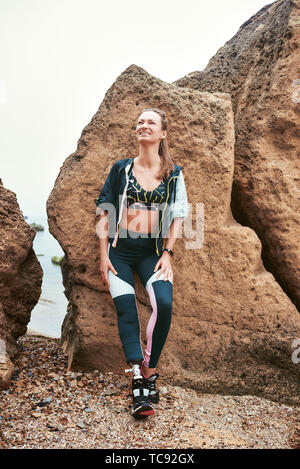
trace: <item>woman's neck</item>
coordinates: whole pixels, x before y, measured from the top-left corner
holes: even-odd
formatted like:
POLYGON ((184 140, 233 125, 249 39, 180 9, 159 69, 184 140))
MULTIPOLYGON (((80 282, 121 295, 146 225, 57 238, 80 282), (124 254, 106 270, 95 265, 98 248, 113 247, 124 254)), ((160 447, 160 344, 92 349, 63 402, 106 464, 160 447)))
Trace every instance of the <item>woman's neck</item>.
POLYGON ((160 168, 161 164, 161 159, 159 155, 158 154, 148 153, 143 153, 134 158, 134 164, 139 164, 137 165, 145 169, 151 169, 160 168))

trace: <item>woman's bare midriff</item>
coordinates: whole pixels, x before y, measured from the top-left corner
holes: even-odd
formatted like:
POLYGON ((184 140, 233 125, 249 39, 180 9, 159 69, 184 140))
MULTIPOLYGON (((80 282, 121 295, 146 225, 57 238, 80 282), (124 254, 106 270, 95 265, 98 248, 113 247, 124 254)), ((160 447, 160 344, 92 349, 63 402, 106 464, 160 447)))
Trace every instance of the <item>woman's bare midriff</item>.
POLYGON ((152 210, 129 208, 124 207, 120 224, 122 228, 141 233, 156 233, 158 229, 159 217, 159 210, 152 210))

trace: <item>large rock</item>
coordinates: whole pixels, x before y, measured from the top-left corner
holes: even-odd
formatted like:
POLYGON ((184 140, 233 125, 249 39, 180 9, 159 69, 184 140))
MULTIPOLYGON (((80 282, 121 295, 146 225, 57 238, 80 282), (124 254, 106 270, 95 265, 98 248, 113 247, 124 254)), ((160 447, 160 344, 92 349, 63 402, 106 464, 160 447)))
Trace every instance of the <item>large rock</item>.
POLYGON ((300 120, 299 116, 300 96, 299 52, 300 44, 300 0, 280 0, 267 5, 242 25, 235 36, 222 47, 210 61, 204 71, 193 72, 173 83, 177 85, 201 91, 219 91, 231 94, 234 112, 235 132, 235 165, 231 207, 234 216, 237 221, 254 229, 262 243, 262 256, 265 267, 271 272, 286 293, 300 311, 300 177, 299 151, 300 145, 300 120))
MULTIPOLYGON (((100 282, 99 265, 99 241, 96 235, 95 200, 113 163, 119 159, 139 154, 134 130, 138 115, 144 108, 152 106, 163 107, 168 117, 169 148, 175 162, 183 166, 189 201, 192 205, 190 212, 195 230, 196 203, 204 203, 204 245, 191 248, 189 236, 194 234, 190 226, 184 232, 184 237, 176 241, 174 261, 174 287, 173 320, 169 336, 160 361, 160 371, 173 383, 190 386, 205 392, 256 394, 293 403, 299 402, 299 384, 300 368, 292 360, 292 342, 300 334, 300 319, 297 310, 270 273, 264 269, 261 259, 261 242, 254 231, 237 223, 232 217, 230 206, 234 166, 234 125, 230 94, 202 92, 165 83, 132 64, 118 78, 107 92, 99 109, 82 133, 76 151, 65 160, 47 202, 47 209, 50 231, 60 243, 65 253, 62 269, 66 295, 69 300, 68 311, 62 329, 62 344, 69 357, 69 367, 74 370, 93 369, 122 371, 125 363, 118 333, 115 307, 110 295, 100 282)), ((135 273, 137 301, 143 332, 151 310, 148 295, 135 273)), ((201 224, 197 227, 201 238, 201 224)))
POLYGON ((32 248, 35 231, 27 224, 19 207, 15 193, 5 188, 0 178, 0 388, 5 388, 9 385, 11 377, 14 371, 14 367, 11 360, 16 355, 16 339, 26 333, 27 325, 30 320, 30 314, 37 302, 41 293, 42 275, 42 269, 32 248))

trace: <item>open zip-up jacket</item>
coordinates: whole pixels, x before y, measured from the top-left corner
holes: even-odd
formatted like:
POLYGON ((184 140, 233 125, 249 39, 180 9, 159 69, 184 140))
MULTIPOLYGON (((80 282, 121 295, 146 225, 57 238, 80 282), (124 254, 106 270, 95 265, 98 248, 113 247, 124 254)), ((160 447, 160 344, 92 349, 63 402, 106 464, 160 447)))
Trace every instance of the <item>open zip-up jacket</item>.
MULTIPOLYGON (((101 211, 107 210, 109 215, 109 241, 113 247, 116 247, 119 236, 119 224, 121 220, 128 185, 129 175, 132 168, 134 157, 129 158, 125 158, 116 162, 111 168, 103 187, 99 195, 96 200, 96 215, 100 215, 101 211)), ((174 163, 174 169, 165 181, 167 194, 166 202, 162 203, 159 208, 159 228, 156 234, 155 243, 156 255, 161 256, 163 247, 163 240, 174 218, 180 217, 182 223, 188 215, 189 211, 189 207, 184 179, 182 172, 182 167, 174 163)))

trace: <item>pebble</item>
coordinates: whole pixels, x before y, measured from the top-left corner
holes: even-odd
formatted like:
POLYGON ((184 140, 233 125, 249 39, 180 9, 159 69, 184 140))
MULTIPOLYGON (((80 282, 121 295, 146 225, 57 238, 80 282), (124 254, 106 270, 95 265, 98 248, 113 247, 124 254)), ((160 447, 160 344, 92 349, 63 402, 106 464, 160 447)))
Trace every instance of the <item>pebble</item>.
POLYGON ((156 415, 142 421, 135 420, 131 415, 132 402, 131 393, 131 383, 120 369, 120 374, 110 372, 106 373, 95 370, 91 372, 77 371, 67 371, 66 366, 68 361, 59 344, 59 340, 24 335, 17 340, 17 346, 21 350, 14 360, 14 364, 19 371, 18 376, 9 389, 1 392, 0 407, 0 449, 47 449, 97 449, 101 448, 132 449, 136 448, 177 449, 193 448, 222 449, 252 448, 271 449, 300 448, 300 409, 253 396, 234 396, 211 394, 202 394, 187 388, 172 385, 169 381, 167 387, 161 375, 160 402, 156 407, 156 415))
POLYGON ((106 391, 105 389, 103 393, 104 395, 105 396, 111 396, 117 394, 118 394, 119 391, 116 389, 106 389, 106 391))
POLYGON ((47 405, 52 402, 52 398, 50 397, 48 398, 46 398, 36 404, 36 406, 43 407, 47 405))
POLYGON ((166 386, 161 386, 160 385, 159 390, 162 394, 167 394, 168 392, 168 390, 166 386))

